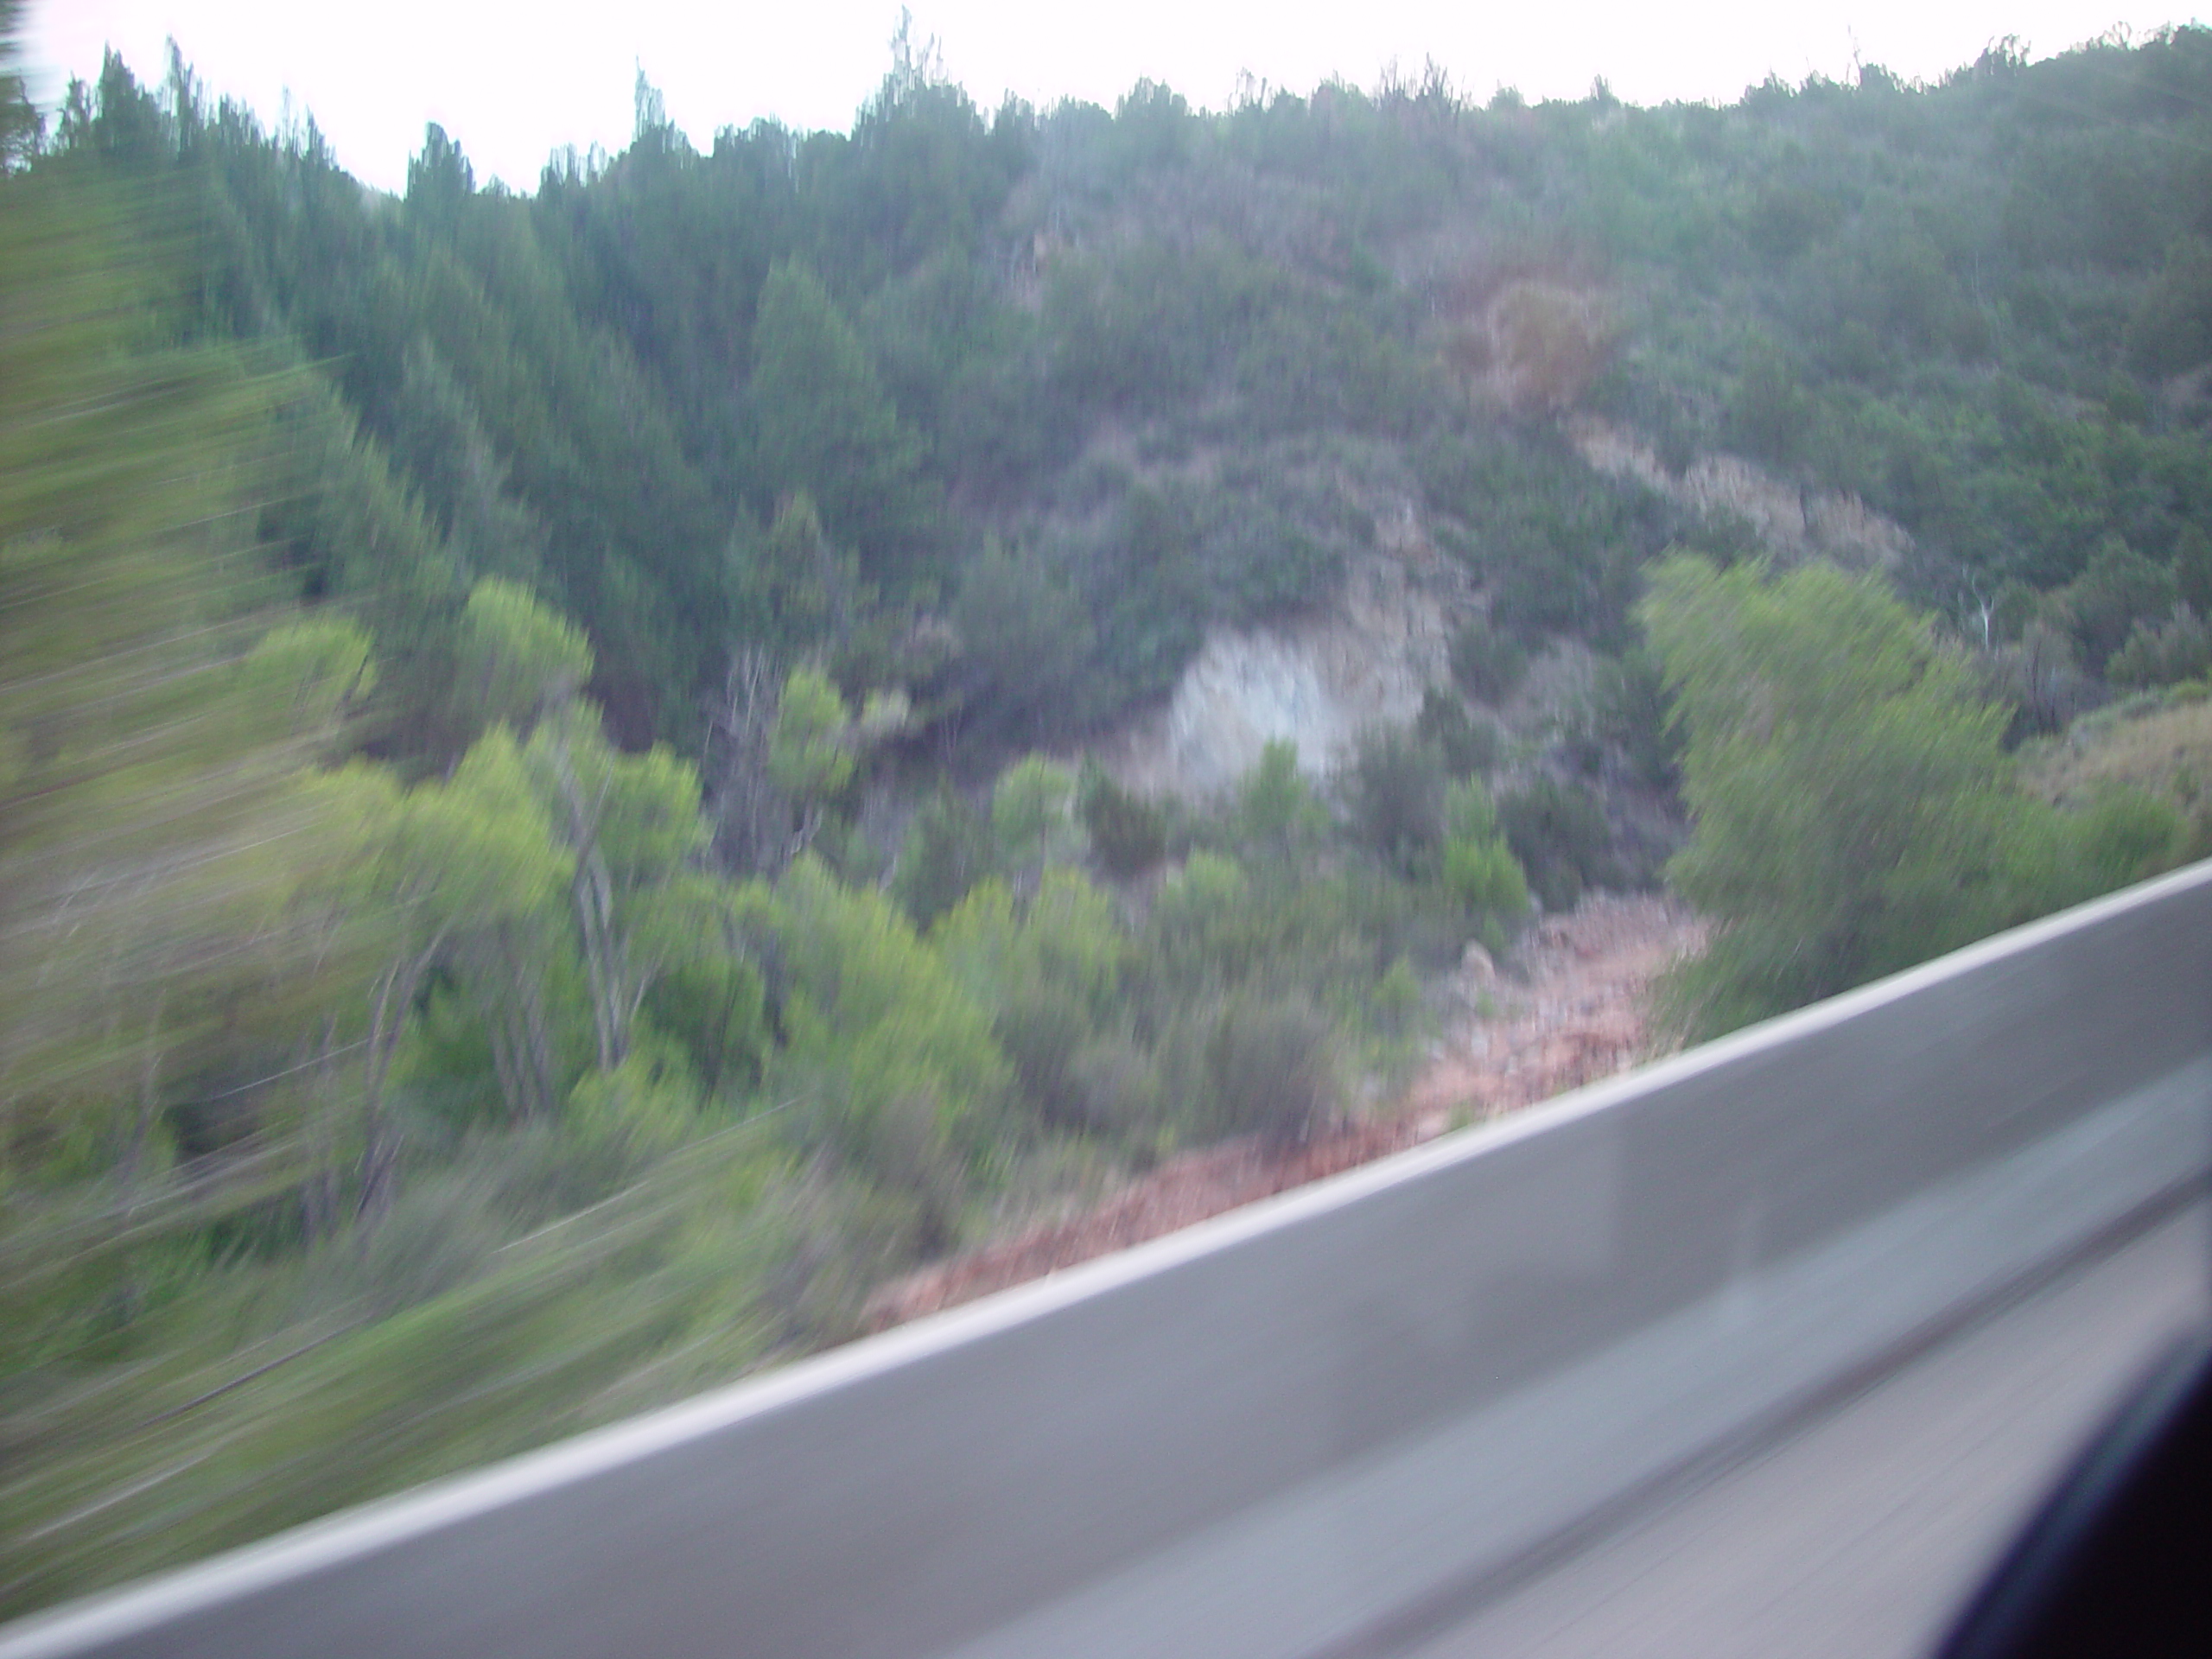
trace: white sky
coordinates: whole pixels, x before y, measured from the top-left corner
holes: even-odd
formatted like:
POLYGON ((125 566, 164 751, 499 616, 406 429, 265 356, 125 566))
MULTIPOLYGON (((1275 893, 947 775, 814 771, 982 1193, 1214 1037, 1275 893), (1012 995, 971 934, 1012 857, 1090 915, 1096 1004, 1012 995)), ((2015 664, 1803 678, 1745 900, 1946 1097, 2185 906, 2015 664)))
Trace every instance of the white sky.
MULTIPOLYGON (((387 0, 370 7, 306 0, 32 0, 23 54, 35 95, 51 108, 69 74, 96 74, 103 44, 113 44, 143 79, 159 80, 172 36, 212 92, 245 99, 273 124, 286 105, 313 115, 344 165, 369 182, 397 188, 427 122, 438 121, 463 145, 482 181, 496 175, 526 191, 556 146, 627 143, 638 67, 664 92, 670 116, 704 149, 717 128, 771 115, 798 128, 844 127, 887 68, 897 0, 387 0)), ((2139 35, 2165 22, 2191 22, 2190 0, 1553 0, 1547 4, 1427 0, 1118 0, 1085 8, 1003 0, 914 0, 914 38, 938 40, 946 72, 988 108, 1008 90, 1043 105, 1068 95, 1110 105, 1141 76, 1165 82, 1203 106, 1227 104, 1244 75, 1302 93, 1332 75, 1370 87, 1391 63, 1414 74, 1432 58, 1478 97, 1510 85, 1532 99, 1580 96, 1601 73, 1624 99, 1731 99, 1772 72, 1795 83, 1814 71, 1843 78, 1856 60, 1931 79, 2008 35, 2044 56, 2124 24, 2139 35)))

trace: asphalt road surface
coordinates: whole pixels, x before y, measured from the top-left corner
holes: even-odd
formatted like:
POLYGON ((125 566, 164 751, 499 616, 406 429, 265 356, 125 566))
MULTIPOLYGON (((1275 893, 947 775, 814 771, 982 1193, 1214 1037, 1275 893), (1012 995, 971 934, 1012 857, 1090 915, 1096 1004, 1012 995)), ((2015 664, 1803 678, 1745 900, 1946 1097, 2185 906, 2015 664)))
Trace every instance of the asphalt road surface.
POLYGON ((2138 1376, 2183 1332, 2212 1317, 2212 1211, 2201 1205, 1953 1337, 1771 1446, 1541 1574, 1413 1634, 1389 1650, 1408 1659, 1624 1659, 1691 1655, 1705 1659, 1883 1659, 1928 1654, 2031 1510, 2138 1376))

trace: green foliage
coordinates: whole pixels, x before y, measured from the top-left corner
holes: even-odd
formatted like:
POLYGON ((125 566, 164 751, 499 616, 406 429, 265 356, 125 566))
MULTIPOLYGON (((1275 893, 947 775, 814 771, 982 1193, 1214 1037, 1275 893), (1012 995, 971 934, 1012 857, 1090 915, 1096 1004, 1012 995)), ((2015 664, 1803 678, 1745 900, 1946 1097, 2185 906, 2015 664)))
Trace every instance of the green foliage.
POLYGON ((2145 372, 2163 377, 2177 374, 2212 359, 2212 246, 2200 234, 2176 243, 2167 252, 2162 270, 2138 301, 2127 330, 2127 345, 2135 365, 2145 372))
POLYGON ((2101 671, 2139 623, 2164 619, 2176 603, 2177 593, 2173 573, 2127 547, 2116 535, 2105 538, 2080 575, 2049 597, 2045 607, 2056 623, 2073 636, 2086 666, 2093 672, 2101 671))
POLYGON ((2000 741, 2005 714, 1977 698, 1965 664, 1873 583, 1812 566, 1771 582, 1755 568, 1723 572, 1684 558, 1660 569, 1644 614, 1688 728, 1683 787, 1696 815, 1696 834, 1670 869, 1671 878, 1720 928, 1713 946, 1682 982, 1707 1029, 1738 1024, 1898 969, 2139 872, 2173 841, 2176 820, 2121 800, 2079 822, 2065 820, 2015 793, 2000 741))
POLYGON ((1098 858, 1109 874, 1122 879, 1131 878, 1156 864, 1166 853, 1166 818, 1159 805, 1125 789, 1093 760, 1086 760, 1077 785, 1077 812, 1098 858))
POLYGON ((701 941, 701 947, 674 963, 647 992, 641 1009, 655 1028, 683 1046, 693 1075, 709 1096, 742 1093, 758 1084, 771 1047, 763 976, 755 963, 733 952, 715 950, 701 941))
POLYGON ((990 810, 990 823, 996 863, 1002 868, 1034 874, 1047 862, 1071 862, 1080 852, 1074 814, 1077 779, 1067 769, 1041 756, 1032 754, 1003 772, 994 787, 990 810))
POLYGON ((2074 891, 2060 890, 2059 898, 2084 897, 2145 880, 2173 867, 2182 858, 2187 826, 2175 804, 2141 788, 2121 785, 2096 791, 2085 808, 2063 826, 2061 857, 2074 867, 2058 878, 2074 891))
POLYGON ((1299 767, 1296 744, 1289 740, 1273 740, 1263 746, 1261 758, 1238 783, 1230 820, 1232 835, 1242 847, 1280 859, 1292 857, 1313 847, 1330 828, 1327 814, 1299 767))
POLYGON ((1510 696, 1527 673, 1528 654, 1516 641, 1497 631, 1486 618, 1478 617, 1469 620, 1454 632, 1449 646, 1449 661, 1455 681, 1471 696, 1484 702, 1497 703, 1510 696))
POLYGON ((959 663, 966 721, 976 733, 989 737, 1065 731, 1082 721, 1093 645, 1091 629, 1074 594, 1032 554, 988 548, 964 571, 950 616, 962 651, 959 663))
POLYGON ((1078 1055, 1115 1006, 1127 947, 1111 902, 1073 870, 1048 870, 1026 904, 996 878, 982 882, 938 922, 930 936, 952 976, 993 1015, 995 1033, 1013 1067, 1016 1094, 1034 1122, 1066 1129, 1117 1129, 1112 1111, 1097 1117, 1078 1077, 1078 1055))
POLYGON ((2212 537, 2193 524, 2184 525, 2176 537, 2174 564, 2175 578, 2181 601, 2191 607, 2200 617, 2212 613, 2212 537))
POLYGON ((1295 996, 1260 999, 1240 995, 1231 998, 1217 1014, 1205 1046, 1205 1071, 1220 1128, 1230 1133, 1257 1133, 1263 1141, 1279 1145, 1300 1142, 1328 1120, 1341 1097, 1331 1022, 1309 1003, 1295 996))
POLYGON ((2186 602, 2177 605, 2164 624, 2138 620, 2125 645, 2107 662, 2107 678, 2118 686, 2154 687, 2206 677, 2212 671, 2212 631, 2186 602))
POLYGON ((1805 457, 1816 416, 1814 404, 1790 365, 1770 340, 1759 342, 1749 353, 1738 379, 1730 412, 1730 435, 1745 452, 1786 467, 1805 457))
POLYGON ((275 626, 257 640, 239 665, 237 695, 248 717, 260 725, 266 741, 325 744, 333 741, 374 689, 378 677, 367 637, 348 621, 324 616, 275 626))
MULTIPOLYGON (((1478 429, 1461 432, 1440 431, 1411 448, 1408 457, 1432 510, 1445 516, 1438 539, 1458 551, 1490 588, 1489 626, 1497 633, 1523 640, 1548 632, 1573 632, 1611 649, 1624 632, 1637 590, 1637 569, 1669 540, 1673 522, 1657 498, 1633 486, 1603 478, 1586 466, 1561 440, 1526 431, 1478 429)), ((1468 662, 1484 684, 1510 688, 1519 680, 1510 655, 1491 668, 1480 636, 1468 662)))
POLYGON ((857 547, 868 574, 893 586, 909 585, 931 572, 938 533, 936 493, 922 468, 920 444, 893 408, 862 342, 818 278, 801 264, 786 261, 773 267, 761 289, 753 329, 753 367, 747 394, 755 421, 757 463, 763 482, 778 495, 804 491, 817 505, 831 536, 857 547))
POLYGON ((869 593, 861 580, 857 561, 833 546, 811 497, 803 491, 783 499, 764 536, 746 515, 741 517, 732 532, 725 557, 733 569, 732 585, 745 633, 781 655, 814 652, 848 635, 869 593))
POLYGON ((1224 237, 1208 235, 1184 246, 1149 238, 1056 261, 1045 296, 1045 322, 1053 344, 1056 372, 1073 395, 1112 407, 1142 410, 1162 408, 1197 393, 1269 296, 1270 274, 1262 264, 1224 237))
POLYGON ((991 871, 994 850, 988 818, 948 785, 923 804, 912 820, 893 874, 892 889, 916 925, 925 928, 958 903, 974 885, 991 871))
POLYGON ((1675 722, 1662 665, 1647 652, 1637 647, 1601 664, 1593 693, 1592 714, 1594 735, 1618 748, 1633 779, 1650 789, 1669 789, 1678 781, 1683 736, 1675 722))
POLYGON ((1343 780, 1347 830, 1273 747, 1223 813, 1183 819, 1085 768, 1016 763, 981 810, 946 778, 1100 728, 1172 688, 1207 635, 1319 606, 1375 549, 1461 563, 1488 620, 1453 643, 1454 677, 1479 700, 1509 699, 1548 635, 1574 634, 1602 657, 1580 744, 1631 827, 1680 772, 1699 827, 1675 873, 1719 932, 1683 989, 1707 1028, 1766 1013, 2166 864, 2185 846, 2171 805, 2123 791, 2048 810, 2016 794, 1999 736, 2057 728, 2121 683, 2200 682, 2212 595, 2203 198, 2212 57, 2193 28, 2028 64, 2002 52, 1931 88, 1767 85, 1731 110, 1465 103, 1434 87, 1257 97, 1216 115, 1144 86, 1117 107, 982 112, 906 44, 848 135, 731 130, 695 152, 645 86, 622 156, 556 158, 531 195, 485 188, 447 133, 430 130, 398 200, 360 189, 309 124, 271 137, 179 73, 156 93, 111 59, 41 143, 16 77, 0 81, 0 1344, 15 1544, 10 1612, 531 1444, 854 1332, 873 1286, 957 1241, 1028 1160, 1116 1166, 1232 1130, 1292 1143, 1338 1109, 1348 1078, 1420 1052, 1424 976, 1618 869, 1596 798, 1541 775, 1491 805, 1502 735, 1440 689, 1412 731, 1370 739, 1343 780), (1591 467, 1577 448, 1649 443, 1670 479, 1732 447, 1802 486, 1810 543, 1848 526, 1831 489, 1899 518, 1912 537, 1890 579, 1982 649, 1973 665, 1872 582, 1758 572, 1761 533, 1591 467), (1570 418, 1509 418, 1446 361, 1476 340, 1570 418), (1153 893, 1103 894, 1074 873, 1076 819, 1117 877, 1203 845, 1153 893), (1646 659, 1630 624, 1647 563, 1672 541, 1724 552, 1738 572, 1662 568, 1646 659), (782 879, 735 888, 710 870, 699 777, 674 753, 704 753, 724 868, 782 879), (872 889, 877 836, 921 792, 887 898, 872 889), (1605 315, 1635 318, 1635 338, 1585 389, 1605 315))
POLYGON ((802 804, 828 801, 840 795, 852 780, 855 766, 849 712, 836 684, 817 669, 801 667, 788 675, 779 698, 766 764, 769 779, 784 794, 802 804))
POLYGON ((1618 883, 1621 876, 1611 851, 1611 830, 1600 803, 1586 787, 1540 776, 1500 798, 1497 815, 1505 840, 1527 875, 1528 883, 1549 911, 1571 909, 1588 887, 1618 883))
POLYGON ((1529 906, 1529 887, 1523 871, 1502 836, 1482 839, 1453 838, 1446 844, 1441 877, 1445 887, 1471 916, 1478 918, 1478 931, 1487 939, 1502 937, 1502 930, 1524 918, 1529 906))
POLYGON ((563 1115, 573 1133, 586 1141, 607 1143, 625 1154, 665 1153, 698 1136, 702 1092, 680 1050, 664 1043, 638 1043, 610 1070, 590 1070, 581 1077, 571 1092, 563 1115))
POLYGON ((489 577, 473 588, 462 614, 455 691, 466 727, 478 731, 500 722, 525 732, 539 715, 574 696, 590 677, 594 663, 590 647, 576 630, 518 584, 489 577))
POLYGON ((848 1156, 893 1182, 932 1179, 930 1171, 978 1156, 976 1109, 996 1096, 1007 1081, 1007 1063, 992 1034, 989 1016, 898 910, 879 893, 844 887, 816 861, 803 857, 785 876, 764 909, 763 921, 779 944, 785 977, 780 1019, 786 1040, 770 1067, 771 1089, 807 1099, 810 1116, 848 1156))
POLYGON ((1503 758, 1504 738, 1495 721, 1470 714, 1460 699, 1437 687, 1427 690, 1414 728, 1418 736, 1434 746, 1443 760, 1447 773, 1455 779, 1484 776, 1495 769, 1503 758))
POLYGON ((1360 739, 1345 779, 1345 793, 1357 834, 1372 852, 1402 874, 1416 874, 1429 869, 1444 838, 1446 776, 1442 756, 1436 747, 1408 730, 1388 727, 1374 728, 1360 739))
POLYGON ((1441 869, 1442 884, 1476 922, 1478 933, 1499 941, 1524 918, 1529 907, 1529 883, 1503 834, 1496 806, 1481 782, 1471 779, 1453 784, 1447 794, 1445 811, 1446 836, 1441 869))

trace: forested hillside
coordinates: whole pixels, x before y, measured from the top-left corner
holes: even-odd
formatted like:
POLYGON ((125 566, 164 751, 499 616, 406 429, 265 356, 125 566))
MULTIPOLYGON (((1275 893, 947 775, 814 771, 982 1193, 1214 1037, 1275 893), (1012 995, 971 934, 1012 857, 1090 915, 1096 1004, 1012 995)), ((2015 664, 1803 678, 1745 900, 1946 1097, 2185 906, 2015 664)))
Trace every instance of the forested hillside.
POLYGON ((17 1611, 620 1414, 852 1334, 871 1287, 1030 1206, 1231 1135, 1289 1141, 1388 1094, 1427 1040, 1440 974, 1591 887, 1671 883, 1714 921, 1714 946, 1675 986, 1684 1029, 1709 1032, 1797 1005, 2194 855, 2197 785, 2164 773, 2031 794, 2015 754, 2122 696, 2186 719, 2212 668, 2212 35, 2194 29, 2032 63, 1999 49, 1934 86, 1769 83, 1728 108, 1468 101, 1442 79, 1263 97, 1213 113, 1141 84, 1116 106, 980 109, 906 40, 849 133, 726 129, 701 149, 642 82, 625 152, 555 156, 530 194, 477 187, 467 158, 432 127, 397 198, 349 178, 309 121, 273 134, 175 69, 149 88, 115 60, 46 119, 6 80, 0 190, 0 1612, 17 1611), (1326 774, 1281 741, 1224 794, 1151 796, 1094 758, 1167 697, 1210 636, 1329 612, 1353 570, 1397 561, 1447 596, 1450 675, 1326 774))

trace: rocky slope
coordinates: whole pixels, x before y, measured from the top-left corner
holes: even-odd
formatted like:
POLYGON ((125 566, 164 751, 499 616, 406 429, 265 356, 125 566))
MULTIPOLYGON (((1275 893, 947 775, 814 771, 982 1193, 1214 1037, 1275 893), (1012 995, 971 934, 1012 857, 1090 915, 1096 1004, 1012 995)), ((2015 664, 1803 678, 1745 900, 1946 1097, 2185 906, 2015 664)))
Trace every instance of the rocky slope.
POLYGON ((1390 1109, 1333 1128, 1294 1147, 1271 1149, 1249 1138, 1179 1155, 1080 1211, 1039 1219, 1009 1236, 893 1282, 871 1299, 866 1317, 871 1328, 886 1328, 1171 1232, 1213 1216, 1421 1143, 1471 1121, 1491 1118, 1623 1071, 1663 1050, 1648 1015, 1652 981, 1669 963, 1702 944, 1703 925, 1678 906, 1659 897, 1593 895, 1573 912, 1541 922, 1505 971, 1472 950, 1454 988, 1460 1005, 1425 1071, 1390 1109))

